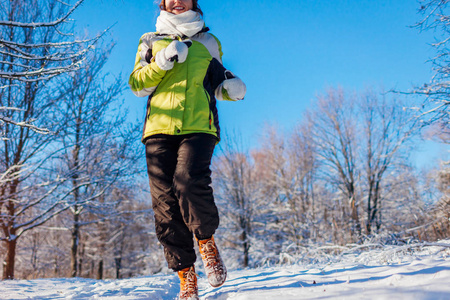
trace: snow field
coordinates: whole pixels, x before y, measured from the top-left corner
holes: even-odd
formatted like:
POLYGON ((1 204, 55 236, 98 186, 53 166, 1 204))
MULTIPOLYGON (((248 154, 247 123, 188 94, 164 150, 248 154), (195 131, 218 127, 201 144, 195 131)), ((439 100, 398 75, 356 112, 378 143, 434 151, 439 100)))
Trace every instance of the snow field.
MULTIPOLYGON (((403 299, 450 300, 450 239, 433 246, 413 248, 409 246, 388 246, 383 248, 335 257, 326 263, 304 265, 298 264, 293 265, 229 271, 228 279, 222 287, 215 289, 209 286, 206 277, 202 272, 202 265, 198 264, 200 299, 205 300, 274 300, 317 299, 377 299, 384 300, 403 299)), ((179 280, 175 274, 159 274, 144 277, 116 280, 98 280, 77 278, 71 279, 47 279, 0 281, 0 299, 16 300, 23 299, 41 300, 46 299, 90 299, 129 300, 134 299, 169 300, 176 299, 179 288, 179 280)))

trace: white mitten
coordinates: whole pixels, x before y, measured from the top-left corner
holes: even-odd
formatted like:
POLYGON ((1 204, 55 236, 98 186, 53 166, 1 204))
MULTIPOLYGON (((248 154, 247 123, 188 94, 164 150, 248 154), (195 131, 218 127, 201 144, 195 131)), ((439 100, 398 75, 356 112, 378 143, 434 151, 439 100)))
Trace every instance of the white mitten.
POLYGON ((228 95, 232 100, 241 100, 245 97, 246 91, 246 86, 244 82, 239 78, 238 77, 234 77, 234 78, 224 80, 222 84, 228 95))
POLYGON ((161 50, 156 54, 155 59, 156 64, 163 70, 169 70, 173 68, 175 61, 182 63, 186 60, 188 53, 188 46, 184 43, 177 40, 174 40, 165 48, 161 50))

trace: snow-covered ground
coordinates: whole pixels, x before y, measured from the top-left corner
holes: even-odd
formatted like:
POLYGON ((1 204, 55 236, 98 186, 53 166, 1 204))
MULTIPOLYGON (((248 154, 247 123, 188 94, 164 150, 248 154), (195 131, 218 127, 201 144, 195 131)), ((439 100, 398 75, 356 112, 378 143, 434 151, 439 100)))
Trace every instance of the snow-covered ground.
MULTIPOLYGON (((231 299, 236 300, 253 299, 257 300, 270 299, 280 300, 303 299, 413 299, 450 300, 450 239, 432 245, 410 246, 387 246, 366 251, 348 252, 319 263, 305 265, 297 264, 289 266, 266 267, 262 268, 230 271, 227 281, 222 287, 215 289, 209 287, 203 274, 200 272, 199 286, 201 299, 231 299)), ((65 279, 47 279, 4 281, 0 282, 0 299, 141 299, 176 299, 179 286, 178 278, 173 275, 154 275, 145 277, 119 280, 65 279)))

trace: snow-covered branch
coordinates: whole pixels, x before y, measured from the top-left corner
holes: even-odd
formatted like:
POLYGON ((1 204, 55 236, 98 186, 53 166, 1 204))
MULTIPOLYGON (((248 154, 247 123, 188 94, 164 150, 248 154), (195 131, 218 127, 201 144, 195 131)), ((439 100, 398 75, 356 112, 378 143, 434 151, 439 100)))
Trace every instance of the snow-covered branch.
POLYGON ((425 0, 421 2, 420 12, 424 15, 422 19, 413 26, 423 31, 433 31, 438 41, 433 43, 432 46, 437 53, 430 61, 432 65, 432 69, 434 73, 429 83, 425 84, 414 89, 413 94, 423 95, 427 98, 423 101, 423 106, 418 117, 422 121, 424 126, 438 124, 444 128, 448 129, 450 125, 449 119, 450 95, 450 83, 448 79, 450 74, 450 62, 448 58, 450 54, 448 46, 450 42, 450 17, 448 11, 450 2, 446 0, 425 0))
POLYGON ((8 21, 0 20, 0 26, 7 26, 14 27, 29 28, 50 27, 54 27, 66 21, 69 17, 84 1, 85 0, 79 0, 78 2, 74 4, 66 14, 60 18, 56 20, 48 22, 22 22, 8 21))
MULTIPOLYGON (((7 117, 0 115, 0 125, 3 121, 3 123, 6 123, 22 127, 26 127, 40 134, 45 134, 43 135, 50 134, 51 134, 51 131, 45 128, 42 128, 34 125, 31 123, 35 120, 30 120, 26 121, 16 122, 7 117)), ((2 139, 5 139, 3 136, 2 139)))

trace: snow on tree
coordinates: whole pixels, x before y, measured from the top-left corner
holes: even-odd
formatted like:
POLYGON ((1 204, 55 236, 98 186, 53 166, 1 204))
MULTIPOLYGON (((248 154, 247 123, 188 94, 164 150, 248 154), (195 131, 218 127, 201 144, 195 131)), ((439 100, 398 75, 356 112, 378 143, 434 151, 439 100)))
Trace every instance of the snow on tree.
POLYGON ((38 170, 57 152, 42 154, 42 150, 52 143, 56 133, 64 126, 64 121, 55 119, 53 94, 49 91, 53 86, 53 79, 79 68, 88 53, 101 36, 89 39, 79 40, 66 31, 69 16, 84 0, 79 0, 73 6, 57 0, 25 0, 0 1, 0 115, 2 147, 0 149, 1 162, 0 173, 0 226, 1 230, 0 241, 6 246, 6 255, 3 265, 3 279, 14 279, 14 263, 18 238, 26 232, 46 222, 60 212, 68 208, 62 202, 50 199, 53 192, 69 178, 65 177, 40 177, 38 170))
POLYGON ((450 13, 449 0, 427 0, 421 2, 420 11, 423 17, 415 26, 423 31, 429 31, 434 33, 435 40, 432 46, 435 50, 435 55, 431 60, 433 70, 434 74, 429 83, 424 84, 423 86, 416 89, 414 93, 425 95, 426 99, 419 110, 421 114, 421 119, 425 125, 432 125, 439 128, 441 138, 444 143, 450 143, 450 80, 450 62, 449 58, 450 50, 450 13))
POLYGON ((108 197, 108 193, 113 189, 115 183, 133 175, 136 171, 135 164, 140 153, 136 151, 140 138, 140 131, 136 125, 129 124, 127 120, 127 111, 122 109, 119 99, 123 90, 125 82, 121 76, 108 76, 102 72, 104 66, 113 47, 100 46, 88 55, 82 69, 71 72, 58 80, 57 106, 59 118, 65 120, 65 126, 58 133, 56 142, 61 148, 55 173, 62 169, 63 173, 70 174, 70 179, 57 191, 63 194, 69 191, 70 211, 73 215, 71 228, 72 240, 71 254, 72 260, 72 277, 77 276, 78 264, 78 256, 80 241, 80 231, 83 224, 90 224, 102 221, 117 215, 115 202, 122 199, 108 197), (91 221, 82 222, 81 215, 90 211, 91 221))

